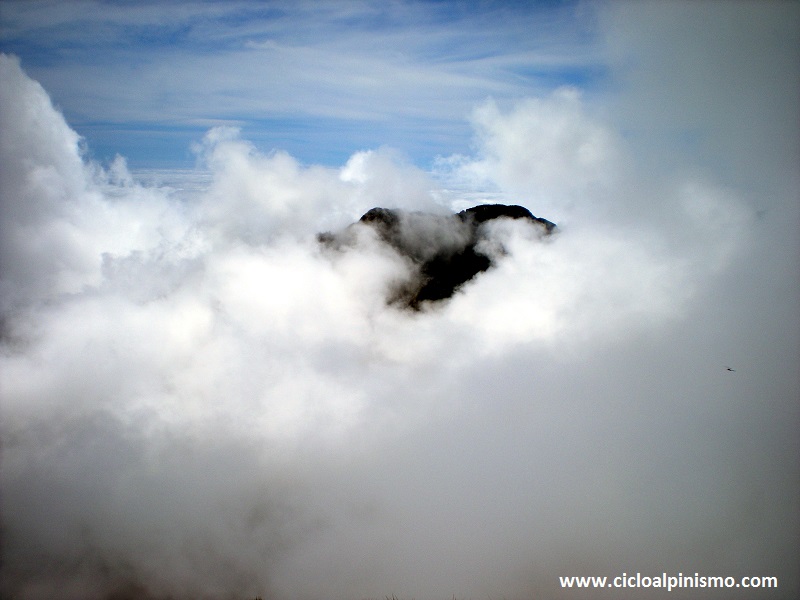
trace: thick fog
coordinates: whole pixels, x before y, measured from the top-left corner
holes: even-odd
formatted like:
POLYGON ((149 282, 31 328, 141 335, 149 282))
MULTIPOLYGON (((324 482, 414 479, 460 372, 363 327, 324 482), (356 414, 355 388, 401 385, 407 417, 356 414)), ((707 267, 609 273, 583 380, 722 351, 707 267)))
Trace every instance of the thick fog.
MULTIPOLYGON (((414 166, 389 149, 356 151, 341 168, 303 165, 284 152, 261 153, 236 129, 215 128, 197 146, 196 185, 142 183, 120 156, 109 165, 88 160, 81 140, 15 56, 0 57, 0 202, 3 596, 16 599, 191 598, 542 598, 595 596, 559 588, 558 575, 686 574, 778 576, 780 586, 762 597, 791 598, 798 592, 799 478, 798 180, 796 94, 756 111, 773 143, 734 125, 761 104, 727 105, 729 120, 711 106, 691 120, 714 114, 707 153, 666 140, 662 120, 684 118, 678 107, 604 109, 572 87, 505 106, 488 100, 474 111, 475 153, 441 158, 431 173, 414 166), (412 312, 387 304, 387 293, 408 275, 408 260, 367 231, 336 253, 318 244, 317 233, 342 230, 374 206, 448 214, 476 203, 476 197, 521 204, 559 227, 546 238, 525 222, 499 221, 491 237, 506 252, 448 301, 412 312), (747 142, 762 152, 744 161, 747 142)), ((649 98, 662 58, 657 54, 636 67, 654 69, 645 81, 629 70, 632 89, 649 98)), ((672 590, 672 598, 761 597, 754 593, 672 590)), ((451 236, 442 220, 434 230, 418 230, 420 241, 451 236)), ((608 17, 624 33, 627 13, 608 17)))

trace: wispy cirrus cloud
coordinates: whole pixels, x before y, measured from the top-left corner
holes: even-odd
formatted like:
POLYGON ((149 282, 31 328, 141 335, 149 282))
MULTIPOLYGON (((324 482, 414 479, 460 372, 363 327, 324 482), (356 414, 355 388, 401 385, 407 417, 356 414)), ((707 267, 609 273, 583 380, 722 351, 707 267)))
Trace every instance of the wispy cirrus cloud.
POLYGON ((212 121, 227 121, 252 129, 255 139, 267 134, 259 120, 281 121, 305 142, 305 150, 314 155, 312 135, 291 125, 294 118, 317 120, 320 130, 338 126, 352 146, 394 144, 424 161, 469 142, 463 121, 473 105, 488 97, 509 98, 545 91, 560 84, 578 81, 587 84, 603 73, 592 46, 591 19, 581 15, 574 4, 528 8, 490 4, 476 12, 458 4, 410 3, 291 3, 192 3, 129 5, 98 3, 62 4, 9 2, 3 9, 2 48, 24 56, 28 70, 46 85, 75 126, 92 137, 117 123, 139 123, 142 128, 189 129, 199 136, 201 127, 212 121), (436 141, 420 139, 425 129, 450 132, 436 141), (371 127, 380 135, 369 136, 371 127))

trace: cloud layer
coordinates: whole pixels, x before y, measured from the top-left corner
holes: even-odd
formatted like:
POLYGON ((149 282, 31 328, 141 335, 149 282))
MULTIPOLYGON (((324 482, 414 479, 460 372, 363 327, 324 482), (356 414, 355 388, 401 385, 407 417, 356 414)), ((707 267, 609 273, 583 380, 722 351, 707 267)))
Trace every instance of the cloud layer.
POLYGON ((3 595, 15 598, 305 598, 558 596, 557 575, 686 572, 729 575, 778 575, 787 598, 796 590, 797 479, 797 378, 790 374, 798 346, 789 322, 796 281, 768 271, 754 277, 772 291, 777 320, 756 319, 760 329, 739 325, 763 300, 742 287, 740 264, 758 266, 769 248, 757 212, 742 195, 699 174, 677 174, 666 182, 638 169, 622 136, 569 88, 502 108, 489 102, 475 110, 476 154, 444 158, 432 176, 385 148, 356 153, 340 168, 302 165, 286 152, 263 154, 231 128, 212 128, 196 150, 211 182, 195 193, 139 183, 120 158, 105 167, 83 159, 80 140, 13 56, 0 58, 0 262, 2 282, 3 595), (443 212, 461 208, 466 199, 453 190, 486 189, 518 199, 536 214, 559 223, 560 232, 545 241, 517 222, 499 223, 493 233, 509 253, 497 268, 483 274, 444 306, 414 314, 385 305, 386 291, 408 273, 402 257, 373 237, 334 257, 319 246, 315 234, 349 225, 374 206, 443 212))

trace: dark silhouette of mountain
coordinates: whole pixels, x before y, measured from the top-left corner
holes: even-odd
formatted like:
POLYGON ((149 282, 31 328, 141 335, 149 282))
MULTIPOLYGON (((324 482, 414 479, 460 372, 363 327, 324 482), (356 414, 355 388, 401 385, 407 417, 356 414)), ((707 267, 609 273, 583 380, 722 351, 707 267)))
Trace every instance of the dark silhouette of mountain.
MULTIPOLYGON (((448 300, 462 285, 494 266, 493 258, 479 251, 481 242, 492 241, 487 223, 496 219, 521 219, 540 229, 541 236, 550 236, 557 227, 553 222, 532 215, 528 209, 515 205, 492 204, 475 206, 455 214, 433 214, 375 207, 364 214, 357 223, 337 234, 325 233, 318 236, 319 242, 328 247, 339 248, 351 246, 356 242, 351 230, 359 224, 372 227, 382 242, 388 244, 413 264, 413 273, 410 279, 398 285, 390 294, 387 302, 419 311, 423 304, 448 300)), ((495 243, 500 255, 505 251, 495 243)))

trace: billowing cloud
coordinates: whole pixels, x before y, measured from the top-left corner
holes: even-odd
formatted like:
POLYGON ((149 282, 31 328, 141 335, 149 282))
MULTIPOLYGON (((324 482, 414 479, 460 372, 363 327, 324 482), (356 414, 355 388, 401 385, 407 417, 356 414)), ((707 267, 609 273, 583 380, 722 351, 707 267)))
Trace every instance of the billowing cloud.
MULTIPOLYGON (((476 155, 445 158, 434 178, 386 149, 357 152, 340 168, 303 165, 285 152, 261 153, 232 128, 212 129, 196 148, 211 183, 192 192, 141 184, 120 158, 106 168, 83 159, 79 139, 14 57, 0 59, 2 278, 3 594, 13 598, 302 598, 559 596, 558 575, 686 572, 716 575, 777 575, 785 591, 798 589, 791 560, 795 546, 797 473, 787 455, 796 446, 796 379, 788 378, 784 363, 757 360, 771 336, 733 325, 757 304, 737 291, 737 261, 759 252, 757 214, 740 195, 706 177, 676 175, 667 186, 638 175, 622 136, 569 89, 504 108, 489 103, 476 111, 476 155), (446 214, 462 207, 464 199, 436 183, 449 178, 457 191, 482 183, 560 225, 558 233, 544 238, 523 222, 493 224, 491 236, 506 252, 496 266, 463 286, 450 301, 414 313, 386 304, 387 292, 409 274, 405 257, 366 230, 344 251, 332 254, 317 242, 317 233, 344 228, 373 206, 446 214), (636 198, 646 193, 659 209, 637 210, 636 198)), ((781 337, 777 345, 796 358, 796 348, 781 337)))

